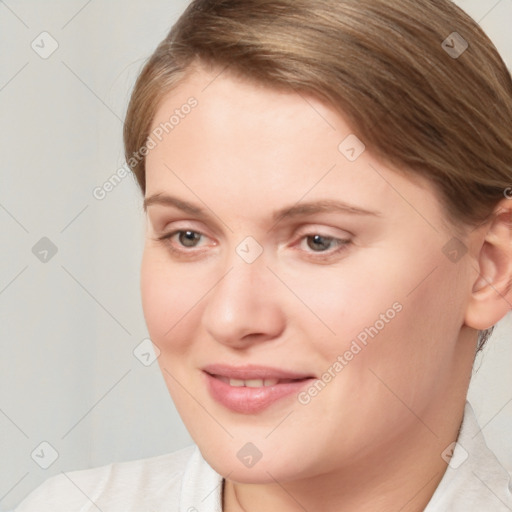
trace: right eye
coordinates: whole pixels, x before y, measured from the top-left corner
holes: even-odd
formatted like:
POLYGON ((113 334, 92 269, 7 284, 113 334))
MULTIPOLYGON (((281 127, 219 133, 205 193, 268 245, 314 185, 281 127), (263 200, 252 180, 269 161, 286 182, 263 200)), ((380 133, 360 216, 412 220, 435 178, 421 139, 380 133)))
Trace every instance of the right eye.
POLYGON ((184 252, 189 252, 183 249, 191 249, 202 246, 201 241, 206 238, 203 234, 193 230, 177 230, 162 236, 158 239, 167 242, 173 251, 184 252))
POLYGON ((172 234, 170 238, 176 237, 177 241, 184 247, 190 248, 192 247, 196 247, 200 241, 203 235, 195 231, 189 230, 184 231, 178 231, 172 234))

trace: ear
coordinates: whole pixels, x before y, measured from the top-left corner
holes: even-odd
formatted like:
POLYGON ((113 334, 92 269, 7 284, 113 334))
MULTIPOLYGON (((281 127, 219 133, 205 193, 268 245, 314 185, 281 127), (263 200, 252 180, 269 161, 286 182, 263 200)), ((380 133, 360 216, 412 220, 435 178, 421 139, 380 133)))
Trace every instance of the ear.
POLYGON ((507 314, 512 308, 512 199, 504 199, 495 208, 492 219, 486 225, 486 231, 483 243, 479 243, 478 264, 478 276, 475 280, 467 307, 465 318, 465 324, 477 330, 484 330, 493 326, 507 314))

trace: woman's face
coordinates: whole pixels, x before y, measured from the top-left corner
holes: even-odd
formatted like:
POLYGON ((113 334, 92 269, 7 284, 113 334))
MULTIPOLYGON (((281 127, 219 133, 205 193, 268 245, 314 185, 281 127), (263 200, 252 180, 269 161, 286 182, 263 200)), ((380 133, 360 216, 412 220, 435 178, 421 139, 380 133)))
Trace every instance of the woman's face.
POLYGON ((147 236, 142 267, 142 299, 150 336, 161 352, 158 363, 182 419, 207 460, 220 473, 239 481, 263 482, 319 475, 334 469, 363 463, 370 457, 392 453, 407 440, 436 436, 445 416, 465 392, 474 350, 474 332, 463 325, 465 308, 475 276, 470 264, 472 252, 464 256, 446 225, 437 197, 426 181, 407 178, 375 159, 354 135, 345 120, 321 102, 303 95, 275 91, 242 81, 229 75, 195 71, 162 102, 152 126, 156 146, 147 154, 147 236))

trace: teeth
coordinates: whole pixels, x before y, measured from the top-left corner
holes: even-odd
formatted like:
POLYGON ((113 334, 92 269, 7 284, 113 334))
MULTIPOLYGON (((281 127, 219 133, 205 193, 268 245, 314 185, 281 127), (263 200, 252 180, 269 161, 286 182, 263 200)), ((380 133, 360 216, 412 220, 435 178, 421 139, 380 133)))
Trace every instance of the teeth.
POLYGON ((242 387, 242 386, 255 388, 259 387, 270 386, 276 385, 279 381, 278 379, 250 379, 246 380, 234 379, 229 379, 229 385, 235 387, 242 387))
POLYGON ((245 381, 245 386, 255 388, 264 386, 264 381, 260 379, 250 379, 245 381))

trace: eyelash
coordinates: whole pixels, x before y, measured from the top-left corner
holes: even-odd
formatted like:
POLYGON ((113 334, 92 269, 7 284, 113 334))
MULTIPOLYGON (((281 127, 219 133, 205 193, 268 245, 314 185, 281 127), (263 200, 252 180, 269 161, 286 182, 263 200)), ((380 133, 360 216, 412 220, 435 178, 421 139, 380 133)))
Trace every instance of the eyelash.
MULTIPOLYGON (((347 239, 342 239, 326 235, 322 235, 320 232, 304 233, 299 240, 299 246, 302 241, 318 236, 337 245, 337 249, 330 251, 311 251, 307 253, 316 260, 327 260, 332 258, 347 250, 349 245, 351 244, 351 240, 347 239)), ((189 257, 194 255, 199 256, 201 252, 195 251, 193 246, 189 250, 183 245, 184 249, 178 249, 172 242, 172 238, 178 235, 186 233, 192 233, 201 237, 205 237, 204 233, 190 229, 180 229, 158 237, 157 240, 165 243, 171 252, 179 256, 185 256, 189 257)))

